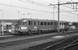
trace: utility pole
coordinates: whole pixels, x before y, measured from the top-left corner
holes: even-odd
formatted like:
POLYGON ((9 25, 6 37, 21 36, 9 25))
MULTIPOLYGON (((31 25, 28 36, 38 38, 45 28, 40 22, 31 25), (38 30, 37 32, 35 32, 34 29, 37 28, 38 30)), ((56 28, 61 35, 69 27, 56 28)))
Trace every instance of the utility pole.
MULTIPOLYGON (((58 5, 57 3, 58 9, 57 8, 58 12, 58 15, 57 13, 58 17, 58 24, 57 29, 59 33, 60 31, 60 27, 59 29, 60 23, 60 5, 59 0, 58 1, 58 5)), ((54 5, 56 4, 50 4, 49 6, 53 5, 51 6, 53 6, 53 18, 54 16, 54 5)))
POLYGON ((59 29, 60 23, 60 5, 59 0, 58 1, 58 27, 57 28, 59 33, 60 31, 60 27, 59 29))
POLYGON ((60 27, 59 29, 60 23, 60 6, 63 5, 69 5, 73 4, 73 8, 77 10, 78 9, 77 6, 78 2, 69 2, 63 3, 59 3, 59 0, 58 1, 58 3, 56 4, 49 4, 53 6, 57 5, 58 7, 58 27, 57 28, 59 33, 60 31, 60 27), (74 4, 76 4, 76 8, 74 8, 74 4))

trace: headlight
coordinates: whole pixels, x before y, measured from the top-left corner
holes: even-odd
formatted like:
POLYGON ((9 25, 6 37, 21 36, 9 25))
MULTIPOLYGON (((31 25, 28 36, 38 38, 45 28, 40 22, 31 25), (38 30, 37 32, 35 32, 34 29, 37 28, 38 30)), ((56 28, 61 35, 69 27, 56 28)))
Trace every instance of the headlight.
POLYGON ((7 31, 12 32, 11 28, 10 30, 7 31))
POLYGON ((21 29, 27 29, 27 27, 21 27, 21 29))
POLYGON ((37 26, 34 26, 34 29, 37 29, 37 26))

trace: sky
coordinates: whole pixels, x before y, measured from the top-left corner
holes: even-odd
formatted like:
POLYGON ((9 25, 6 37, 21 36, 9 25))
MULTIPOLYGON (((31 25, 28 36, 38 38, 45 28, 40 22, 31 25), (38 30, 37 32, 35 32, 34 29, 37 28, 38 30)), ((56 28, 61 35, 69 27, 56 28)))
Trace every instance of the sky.
MULTIPOLYGON (((42 19, 48 19, 53 20, 57 20, 58 18, 57 13, 58 15, 57 10, 58 12, 57 7, 57 5, 53 10, 53 6, 48 5, 51 4, 49 3, 56 4, 58 0, 4 0, 0 0, 0 19, 15 19, 28 18, 42 19)), ((60 20, 63 20, 73 22, 73 21, 77 22, 78 20, 77 12, 76 12, 72 9, 64 6, 60 6, 60 20)), ((61 2, 59 3, 69 2, 72 0, 59 0, 61 2)), ((73 0, 71 1, 77 2, 77 0, 73 0)), ((66 6, 70 6, 71 7, 70 5, 66 5, 66 6)))

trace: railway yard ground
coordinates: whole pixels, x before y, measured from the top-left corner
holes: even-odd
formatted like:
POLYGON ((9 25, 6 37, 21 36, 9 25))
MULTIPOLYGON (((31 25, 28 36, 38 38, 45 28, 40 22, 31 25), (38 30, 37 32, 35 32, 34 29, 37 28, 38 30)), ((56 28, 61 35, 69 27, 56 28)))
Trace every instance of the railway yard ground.
POLYGON ((58 41, 60 44, 60 41, 63 41, 67 39, 71 39, 73 37, 77 37, 78 35, 78 33, 76 32, 74 33, 70 31, 71 32, 67 32, 63 33, 64 32, 58 33, 54 33, 44 34, 31 36, 21 36, 11 35, 2 37, 1 35, 0 40, 0 50, 39 50, 44 49, 51 45, 54 45, 56 42, 56 45, 58 41))
POLYGON ((14 1, 10 0, 1 0, 0 3, 0 50, 78 50, 78 0, 67 0, 69 1, 65 0, 64 1, 62 0, 12 0, 14 1))

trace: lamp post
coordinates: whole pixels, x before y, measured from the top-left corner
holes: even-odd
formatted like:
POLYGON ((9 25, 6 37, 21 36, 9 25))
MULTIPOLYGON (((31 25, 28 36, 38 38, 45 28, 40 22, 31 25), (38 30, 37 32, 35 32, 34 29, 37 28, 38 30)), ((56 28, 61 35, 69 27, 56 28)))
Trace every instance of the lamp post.
POLYGON ((2 21, 1 25, 2 23, 2 31, 1 36, 5 35, 4 34, 4 23, 2 21))
MULTIPOLYGON (((4 24, 5 24, 2 20, 1 23, 1 36, 5 35, 4 34, 4 24)), ((0 8, 1 16, 2 17, 4 17, 3 9, 2 11, 0 8)))

